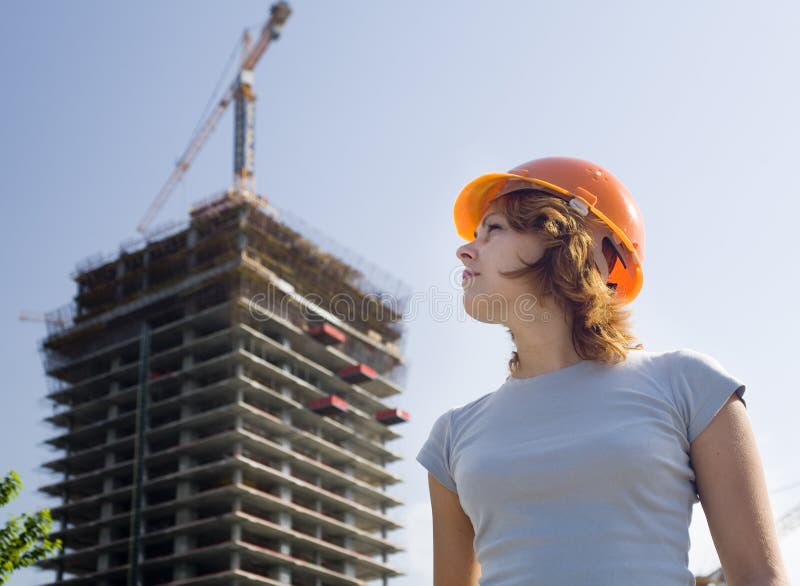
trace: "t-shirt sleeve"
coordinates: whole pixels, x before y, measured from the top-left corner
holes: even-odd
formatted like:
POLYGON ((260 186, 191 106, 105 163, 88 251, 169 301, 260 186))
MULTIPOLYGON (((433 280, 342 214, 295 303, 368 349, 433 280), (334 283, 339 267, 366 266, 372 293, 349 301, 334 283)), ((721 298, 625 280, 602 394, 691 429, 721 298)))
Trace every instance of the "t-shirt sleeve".
POLYGON ((688 442, 693 442, 708 425, 734 392, 744 401, 743 396, 746 387, 743 382, 726 371, 718 361, 709 355, 691 350, 684 349, 671 354, 672 361, 670 370, 672 388, 677 407, 686 425, 688 442))
POLYGON ((429 436, 417 455, 416 459, 421 464, 442 484, 454 492, 457 491, 451 468, 451 430, 453 409, 441 415, 434 423, 429 436))

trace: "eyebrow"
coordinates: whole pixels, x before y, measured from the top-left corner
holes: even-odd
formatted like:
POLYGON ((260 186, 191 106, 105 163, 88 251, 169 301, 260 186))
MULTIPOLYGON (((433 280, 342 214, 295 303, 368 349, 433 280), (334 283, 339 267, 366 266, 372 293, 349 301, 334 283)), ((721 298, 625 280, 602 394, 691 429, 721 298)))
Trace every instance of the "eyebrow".
MULTIPOLYGON (((499 212, 492 212, 483 218, 483 220, 480 224, 485 227, 488 219, 492 216, 495 215, 499 215, 499 212)), ((473 236, 475 238, 477 238, 477 231, 478 230, 474 231, 473 236)))

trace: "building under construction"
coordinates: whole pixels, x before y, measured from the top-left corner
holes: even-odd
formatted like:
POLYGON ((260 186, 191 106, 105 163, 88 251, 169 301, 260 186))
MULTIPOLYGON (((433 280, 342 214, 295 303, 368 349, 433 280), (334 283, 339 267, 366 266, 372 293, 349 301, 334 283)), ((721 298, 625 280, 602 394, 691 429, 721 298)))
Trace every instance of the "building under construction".
POLYGON ((55 413, 46 419, 58 429, 49 443, 59 456, 45 464, 59 479, 41 489, 61 501, 51 509, 65 551, 40 565, 55 572, 54 583, 82 585, 164 584, 223 585, 355 585, 387 582, 399 572, 387 563, 389 555, 401 549, 388 538, 400 526, 390 511, 402 503, 386 491, 401 480, 386 467, 400 458, 386 444, 399 437, 394 426, 409 417, 397 404, 402 365, 399 291, 383 296, 367 275, 311 242, 256 200, 231 193, 195 209, 185 223, 76 270, 77 294, 69 309, 50 314, 43 353, 55 413))

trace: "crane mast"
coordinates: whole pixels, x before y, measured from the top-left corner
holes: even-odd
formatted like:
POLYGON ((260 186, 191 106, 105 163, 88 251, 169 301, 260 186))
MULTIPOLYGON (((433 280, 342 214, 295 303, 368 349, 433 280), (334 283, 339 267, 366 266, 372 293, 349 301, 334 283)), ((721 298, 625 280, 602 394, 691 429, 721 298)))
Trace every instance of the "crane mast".
POLYGON ((244 52, 241 67, 235 79, 194 135, 166 182, 148 209, 137 228, 140 233, 145 234, 159 211, 163 207, 215 128, 231 101, 235 101, 234 142, 234 189, 239 192, 253 193, 255 185, 254 153, 255 137, 255 95, 253 89, 253 70, 271 41, 279 39, 282 28, 291 13, 288 3, 280 1, 271 7, 270 16, 254 46, 250 47, 249 38, 245 35, 244 52))
MULTIPOLYGON (((234 190, 242 192, 255 192, 254 182, 255 130, 255 95, 253 89, 253 69, 241 69, 238 76, 238 87, 235 93, 234 140, 234 166, 233 170, 234 190)), ((245 36, 245 45, 248 40, 245 36)))

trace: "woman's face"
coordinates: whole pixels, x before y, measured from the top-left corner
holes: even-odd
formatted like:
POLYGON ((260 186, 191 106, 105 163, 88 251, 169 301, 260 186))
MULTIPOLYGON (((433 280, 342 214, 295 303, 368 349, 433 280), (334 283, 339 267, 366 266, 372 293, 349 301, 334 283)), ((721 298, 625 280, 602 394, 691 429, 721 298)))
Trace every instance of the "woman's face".
POLYGON ((533 287, 529 280, 504 277, 500 273, 522 268, 539 260, 544 252, 544 245, 539 235, 531 232, 520 233, 511 228, 499 204, 489 206, 477 228, 475 239, 457 248, 457 257, 466 266, 462 280, 465 308, 468 314, 477 320, 489 323, 508 323, 510 319, 535 319, 534 313, 538 311, 538 301, 533 287))

